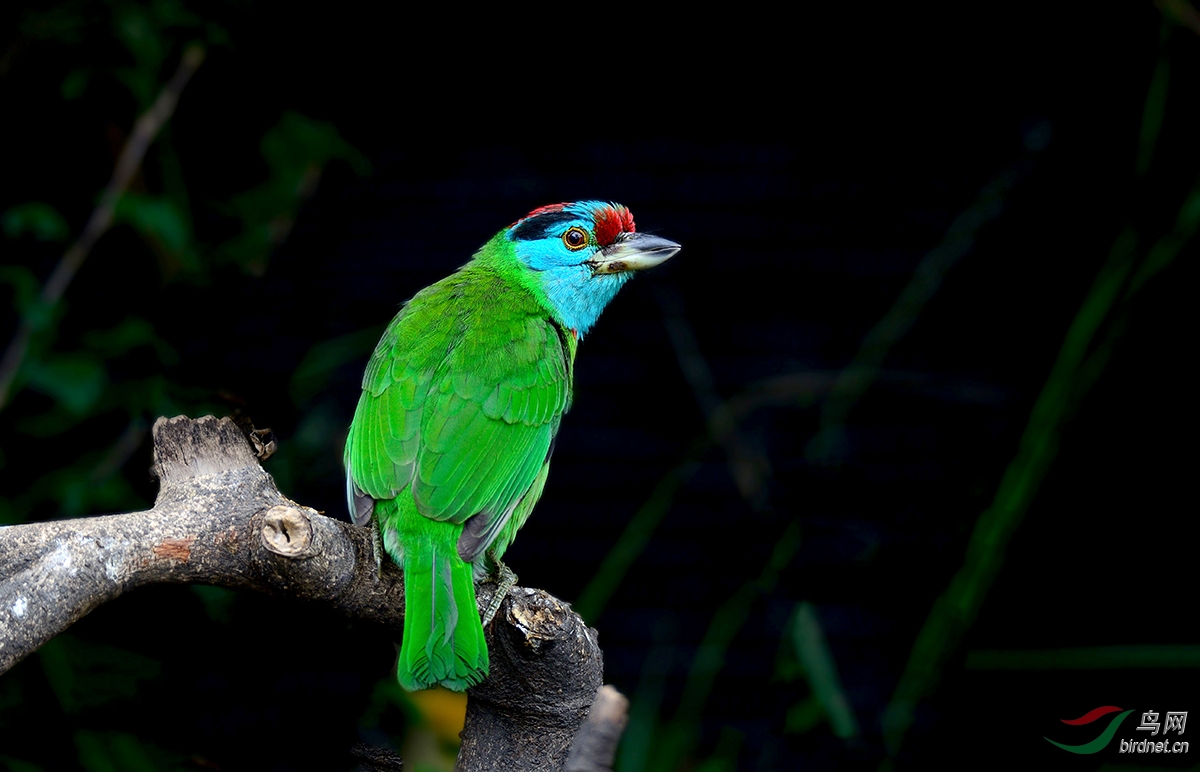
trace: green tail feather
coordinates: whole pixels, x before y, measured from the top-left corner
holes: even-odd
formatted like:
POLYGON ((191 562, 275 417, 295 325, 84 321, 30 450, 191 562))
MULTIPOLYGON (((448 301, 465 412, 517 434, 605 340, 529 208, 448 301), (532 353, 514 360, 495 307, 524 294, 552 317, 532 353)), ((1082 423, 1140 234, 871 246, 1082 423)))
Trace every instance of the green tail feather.
POLYGON ((472 566, 459 558, 456 547, 459 528, 449 523, 438 523, 424 519, 406 528, 408 518, 400 517, 399 537, 404 548, 403 563, 405 582, 405 623, 397 671, 400 685, 409 691, 424 689, 440 684, 455 691, 462 691, 482 681, 488 671, 488 654, 484 633, 476 604, 472 566))

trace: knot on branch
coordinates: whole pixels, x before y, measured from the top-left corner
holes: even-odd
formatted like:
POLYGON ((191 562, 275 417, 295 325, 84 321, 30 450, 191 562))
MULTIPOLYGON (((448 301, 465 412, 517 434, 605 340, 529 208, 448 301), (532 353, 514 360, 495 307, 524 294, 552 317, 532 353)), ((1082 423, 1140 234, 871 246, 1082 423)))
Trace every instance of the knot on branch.
POLYGON ((507 607, 507 620, 524 638, 524 643, 535 653, 539 652, 543 644, 565 636, 567 626, 574 622, 569 605, 546 593, 533 589, 514 587, 509 593, 515 599, 507 607))
POLYGON ((315 550, 314 545, 314 530, 312 521, 309 515, 300 509, 292 506, 273 506, 264 514, 261 532, 262 545, 268 550, 276 554, 293 559, 303 559, 311 556, 315 550))
POLYGON ((504 624, 493 623, 488 630, 492 668, 488 678, 470 691, 471 698, 499 706, 518 706, 525 718, 549 723, 564 722, 577 726, 586 714, 601 684, 603 665, 595 631, 589 628, 568 604, 540 590, 514 586, 502 606, 504 624))
MULTIPOLYGON (((495 769, 495 759, 506 759, 508 769, 562 772, 570 750, 591 711, 602 682, 603 662, 596 635, 568 605, 541 590, 513 587, 505 601, 501 613, 486 630, 491 661, 489 677, 468 691, 467 713, 458 769, 495 769)), ((606 767, 604 755, 596 756, 594 748, 607 748, 606 743, 588 741, 580 759, 600 759, 587 772, 598 772, 606 767)), ((612 725, 602 720, 600 728, 587 730, 586 736, 608 732, 612 725)))

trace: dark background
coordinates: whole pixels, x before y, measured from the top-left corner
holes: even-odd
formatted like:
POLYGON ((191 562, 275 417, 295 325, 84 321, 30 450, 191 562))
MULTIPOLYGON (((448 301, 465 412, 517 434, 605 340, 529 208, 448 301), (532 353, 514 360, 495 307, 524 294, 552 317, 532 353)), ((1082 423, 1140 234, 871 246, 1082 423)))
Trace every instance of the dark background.
MULTIPOLYGON (((578 349, 574 407, 563 423, 546 495, 506 557, 523 582, 571 601, 600 632, 608 680, 634 701, 618 771, 969 767, 1191 762, 1191 758, 1075 756, 1044 742, 1087 743, 1101 727, 1060 724, 1102 704, 1137 710, 1116 737, 1131 739, 1142 711, 1190 710, 1198 692, 1190 470, 1195 424, 1184 373, 1186 319, 1194 319, 1200 72, 1200 25, 1191 6, 866 6, 800 11, 794 21, 748 9, 657 23, 632 8, 536 10, 493 20, 386 16, 351 3, 305 13, 285 4, 82 1, 1 10, 0 346, 24 319, 40 320, 0 420, 0 523, 143 509, 153 501, 148 430, 156 415, 242 412, 278 433, 280 452, 265 464, 288 496, 333 514, 344 511, 340 453, 367 355, 402 300, 458 267, 495 232, 542 203, 598 197, 630 206, 640 228, 682 243, 678 257, 627 286, 578 349), (163 87, 190 43, 207 54, 102 238, 60 302, 47 309, 30 300, 88 217, 137 116, 163 87)), ((337 769, 354 741, 404 748, 414 769, 445 762, 455 731, 438 728, 444 700, 407 701, 393 684, 391 641, 310 608, 207 588, 151 588, 104 606, 0 679, 0 765, 13 769, 337 769), (293 668, 263 668, 285 651, 293 668)))

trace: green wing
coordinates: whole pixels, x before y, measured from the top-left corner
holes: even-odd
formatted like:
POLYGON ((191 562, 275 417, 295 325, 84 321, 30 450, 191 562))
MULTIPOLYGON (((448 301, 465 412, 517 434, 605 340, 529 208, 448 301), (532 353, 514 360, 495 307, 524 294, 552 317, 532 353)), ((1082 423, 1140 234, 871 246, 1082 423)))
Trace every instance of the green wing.
POLYGON ((481 543, 469 545, 468 561, 481 552, 533 485, 547 460, 562 413, 569 407, 574 340, 548 319, 529 294, 488 272, 472 272, 468 268, 418 294, 395 318, 376 349, 363 380, 363 391, 346 446, 348 484, 356 519, 370 520, 362 499, 390 499, 409 489, 421 514, 435 520, 461 523, 479 514, 470 531, 486 535, 481 543))

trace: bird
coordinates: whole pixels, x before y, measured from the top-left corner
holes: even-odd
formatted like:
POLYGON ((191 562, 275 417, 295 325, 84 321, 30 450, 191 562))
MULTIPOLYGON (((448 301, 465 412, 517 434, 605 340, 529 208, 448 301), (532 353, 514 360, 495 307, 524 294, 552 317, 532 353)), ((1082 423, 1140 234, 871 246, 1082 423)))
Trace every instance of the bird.
POLYGON ((344 449, 348 506, 354 523, 373 529, 376 563, 381 566, 381 549, 404 571, 404 620, 396 674, 402 688, 413 691, 439 686, 462 692, 486 678, 489 662, 484 630, 517 577, 500 560, 542 494, 561 418, 571 405, 576 347, 607 305, 634 273, 661 264, 681 250, 678 243, 636 230, 632 213, 624 206, 597 200, 540 206, 493 236, 458 271, 415 294, 391 321, 369 360, 344 449), (474 582, 491 578, 500 584, 490 607, 479 614, 474 582))

